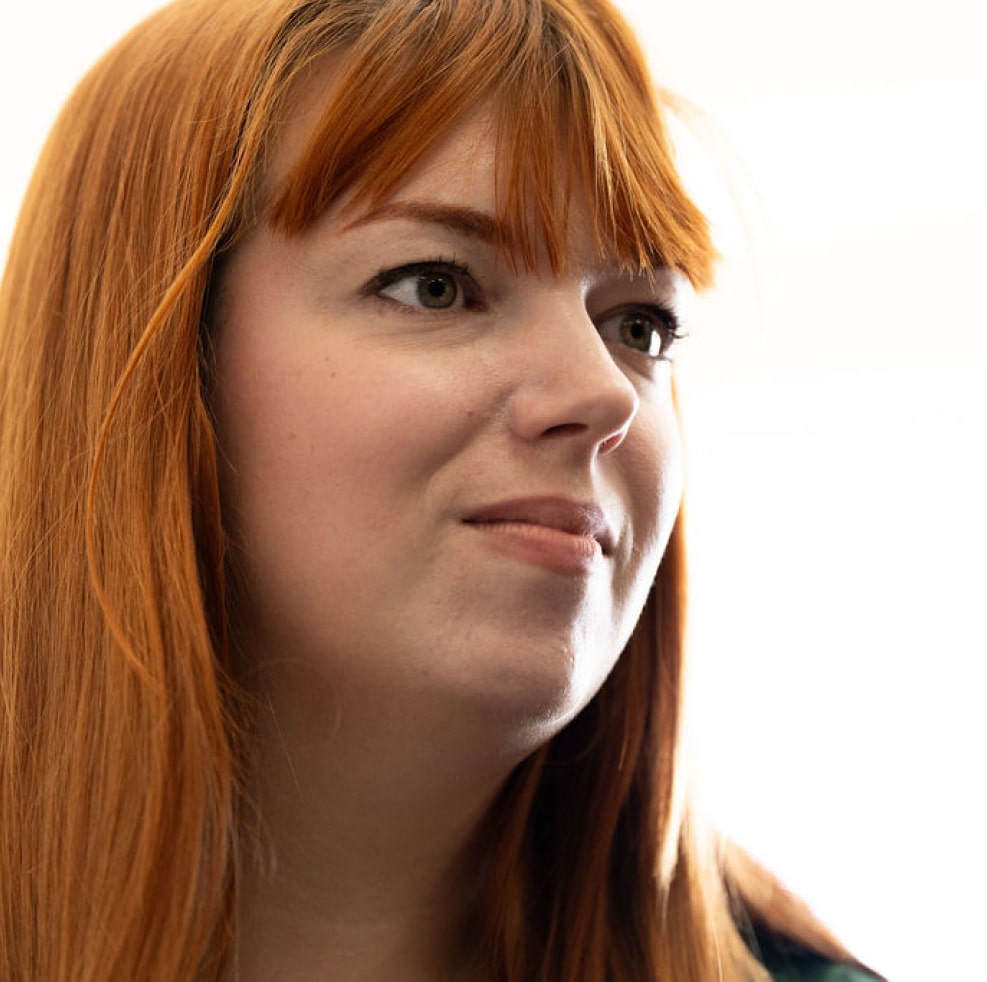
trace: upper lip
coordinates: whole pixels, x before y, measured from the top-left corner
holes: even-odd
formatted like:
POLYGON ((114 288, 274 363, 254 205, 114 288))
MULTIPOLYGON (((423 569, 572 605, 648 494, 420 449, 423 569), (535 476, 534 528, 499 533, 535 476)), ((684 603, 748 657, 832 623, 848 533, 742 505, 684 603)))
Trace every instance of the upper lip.
POLYGON ((580 502, 559 496, 521 497, 484 506, 469 514, 465 520, 469 524, 504 522, 517 522, 544 526, 572 534, 593 538, 599 543, 604 554, 609 555, 613 550, 615 542, 614 530, 602 507, 592 502, 580 502))

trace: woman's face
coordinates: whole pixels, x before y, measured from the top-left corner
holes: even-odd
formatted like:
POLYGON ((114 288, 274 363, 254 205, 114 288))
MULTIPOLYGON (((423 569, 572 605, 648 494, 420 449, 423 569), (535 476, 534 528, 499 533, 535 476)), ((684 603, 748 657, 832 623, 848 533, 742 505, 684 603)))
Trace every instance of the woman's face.
MULTIPOLYGON (((304 236, 290 240, 262 224, 239 246, 225 270, 215 327, 216 411, 228 525, 244 584, 235 627, 248 664, 291 667, 342 702, 375 712, 433 719, 464 712, 541 740, 570 718, 599 689, 638 618, 677 512, 681 485, 679 440, 665 349, 680 280, 669 272, 634 279, 592 255, 585 209, 574 211, 567 272, 513 272, 496 245, 493 141, 487 117, 479 114, 452 131, 386 203, 371 212, 330 213, 304 236)), ((289 127, 274 164, 275 174, 289 165, 312 119, 303 112, 289 127)))

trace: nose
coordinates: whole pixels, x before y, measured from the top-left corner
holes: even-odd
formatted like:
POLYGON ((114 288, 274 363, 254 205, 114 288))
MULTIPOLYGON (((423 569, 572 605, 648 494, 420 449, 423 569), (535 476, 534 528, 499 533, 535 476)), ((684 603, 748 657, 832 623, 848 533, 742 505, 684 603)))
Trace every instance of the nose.
POLYGON ((510 422, 513 432, 528 443, 563 439, 595 456, 610 453, 623 442, 639 407, 638 390, 612 356, 581 303, 567 309, 557 304, 527 318, 522 331, 525 342, 519 362, 519 380, 511 399, 510 422))

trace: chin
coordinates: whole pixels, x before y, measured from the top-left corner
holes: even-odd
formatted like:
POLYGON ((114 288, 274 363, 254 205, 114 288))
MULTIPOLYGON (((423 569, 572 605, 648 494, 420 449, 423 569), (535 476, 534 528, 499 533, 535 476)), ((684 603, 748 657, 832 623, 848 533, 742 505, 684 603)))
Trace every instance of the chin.
POLYGON ((590 645, 585 642, 534 645, 520 642, 511 647, 509 659, 503 658, 504 650, 488 652, 488 658, 474 645, 469 650, 466 674, 452 699, 460 702, 465 715, 508 736, 512 749, 526 754, 549 740, 581 711, 600 689, 616 662, 617 644, 613 640, 590 645))

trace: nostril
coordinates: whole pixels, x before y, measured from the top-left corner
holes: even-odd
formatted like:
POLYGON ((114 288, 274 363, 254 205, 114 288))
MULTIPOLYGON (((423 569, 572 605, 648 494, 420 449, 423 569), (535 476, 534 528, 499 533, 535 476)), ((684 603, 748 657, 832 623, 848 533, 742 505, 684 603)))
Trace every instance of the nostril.
POLYGON ((624 430, 612 435, 601 441, 597 448, 600 455, 605 454, 613 450, 623 442, 626 431, 624 430))
POLYGON ((542 435, 549 437, 558 436, 560 437, 578 435, 584 432, 589 428, 587 424, 581 423, 572 422, 553 425, 545 429, 542 435))

